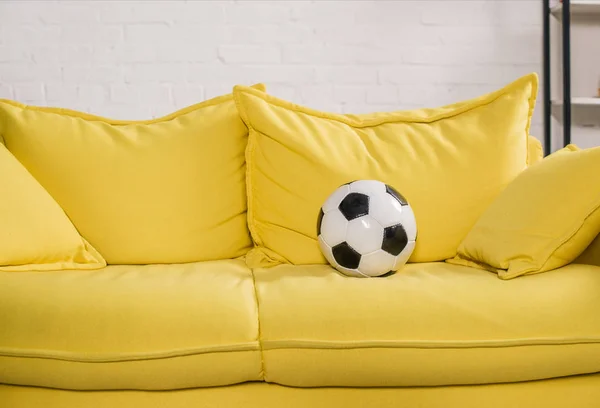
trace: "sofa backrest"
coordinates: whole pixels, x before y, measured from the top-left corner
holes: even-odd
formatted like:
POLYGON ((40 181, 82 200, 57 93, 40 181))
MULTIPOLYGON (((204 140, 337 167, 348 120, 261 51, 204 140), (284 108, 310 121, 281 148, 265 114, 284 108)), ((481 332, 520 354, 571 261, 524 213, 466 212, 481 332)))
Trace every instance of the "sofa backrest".
MULTIPOLYGON (((225 95, 186 108, 161 118, 143 121, 116 120, 67 109, 29 106, 12 101, 0 100, 0 140, 57 202, 92 249, 96 248, 109 264, 132 264, 175 263, 234 258, 245 255, 253 246, 261 246, 260 239, 252 242, 247 223, 246 151, 248 132, 231 95, 225 95)), ((541 142, 528 135, 527 162, 532 165, 542 159, 541 142)), ((264 86, 260 84, 253 87, 264 92, 264 86)), ((469 101, 453 105, 459 107, 469 101)))
POLYGON ((243 86, 234 88, 234 95, 240 114, 250 130, 247 153, 248 213, 249 227, 256 246, 246 257, 250 265, 261 266, 287 262, 295 264, 315 264, 327 262, 317 243, 317 218, 321 207, 329 195, 342 184, 362 179, 379 180, 397 189, 410 203, 417 219, 418 237, 411 262, 440 261, 454 256, 460 242, 489 204, 529 163, 530 157, 528 137, 538 89, 537 75, 531 73, 494 92, 466 101, 438 108, 351 115, 329 113, 298 105, 243 86))
POLYGON ((248 131, 238 114, 231 95, 224 95, 184 109, 162 118, 144 121, 126 121, 114 120, 65 109, 33 107, 10 101, 0 101, 0 129, 5 145, 61 206, 82 236, 99 251, 109 264, 139 264, 189 262, 240 257, 252 246, 246 223, 245 150, 248 131))

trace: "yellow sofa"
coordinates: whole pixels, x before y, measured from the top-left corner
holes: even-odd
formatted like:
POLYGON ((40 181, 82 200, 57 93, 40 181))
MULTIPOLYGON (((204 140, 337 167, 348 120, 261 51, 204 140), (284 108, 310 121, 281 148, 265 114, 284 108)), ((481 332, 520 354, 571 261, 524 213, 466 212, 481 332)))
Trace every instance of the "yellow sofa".
MULTIPOLYGON (((322 262, 306 263, 259 259, 256 252, 263 250, 240 217, 245 218, 245 145, 248 135, 230 95, 151 121, 127 123, 62 109, 29 107, 8 101, 0 102, 0 132, 3 144, 60 206, 83 238, 79 246, 96 255, 93 264, 60 262, 61 268, 48 268, 50 258, 36 252, 25 260, 0 263, 0 408, 143 407, 499 407, 599 407, 600 390, 600 235, 577 260, 555 270, 505 281, 489 271, 439 261, 411 262, 390 277, 370 279, 346 278, 322 262), (210 150, 228 146, 222 156, 210 150), (191 160, 190 154, 204 155, 202 161, 191 160), (210 206, 217 198, 222 206, 210 206), (179 206, 180 199, 193 204, 179 206)), ((539 143, 525 133, 523 165, 541 160, 539 143)), ((254 189, 254 206, 263 205, 254 189)))
POLYGON ((505 282, 488 273, 461 266, 439 263, 409 264, 404 271, 384 279, 361 280, 344 278, 325 265, 298 266, 284 265, 268 269, 249 270, 241 261, 227 260, 178 265, 112 266, 96 271, 81 271, 2 273, 0 279, 2 322, 0 369, 0 398, 3 407, 259 407, 368 407, 372 406, 467 407, 597 407, 600 391, 600 326, 597 311, 600 306, 600 265, 573 264, 551 272, 505 282))

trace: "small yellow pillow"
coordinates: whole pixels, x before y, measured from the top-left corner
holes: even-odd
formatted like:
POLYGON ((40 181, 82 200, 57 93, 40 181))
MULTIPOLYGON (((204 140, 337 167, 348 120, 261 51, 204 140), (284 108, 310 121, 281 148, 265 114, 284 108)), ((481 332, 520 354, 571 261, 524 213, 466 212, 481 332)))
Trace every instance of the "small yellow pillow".
POLYGON ((102 256, 81 237, 61 208, 7 149, 0 141, 0 271, 40 271, 70 269, 96 269, 107 266, 102 256))
POLYGON ((447 262, 472 266, 497 272, 500 278, 505 279, 552 270, 568 264, 577 258, 600 232, 600 148, 581 150, 570 144, 522 172, 494 201, 476 223, 460 246, 456 257, 447 262))
POLYGON ((128 121, 114 120, 65 109, 26 106, 12 101, 0 101, 0 131, 7 147, 62 207, 80 233, 101 253, 109 264, 136 264, 175 263, 234 258, 244 255, 252 245, 246 222, 245 152, 248 130, 240 118, 231 94, 194 105, 159 119, 143 121, 128 121))
POLYGON ((250 130, 247 152, 248 223, 256 246, 246 257, 249 266, 265 266, 281 263, 306 264, 327 263, 319 249, 316 238, 316 224, 320 206, 339 185, 356 179, 377 179, 393 186, 408 199, 415 213, 419 231, 419 237, 411 262, 441 261, 454 256, 459 245, 478 218, 498 194, 528 165, 528 133, 537 92, 537 75, 530 74, 497 91, 472 100, 439 108, 359 115, 341 115, 321 112, 287 102, 251 88, 239 86, 233 90, 240 113, 250 130))

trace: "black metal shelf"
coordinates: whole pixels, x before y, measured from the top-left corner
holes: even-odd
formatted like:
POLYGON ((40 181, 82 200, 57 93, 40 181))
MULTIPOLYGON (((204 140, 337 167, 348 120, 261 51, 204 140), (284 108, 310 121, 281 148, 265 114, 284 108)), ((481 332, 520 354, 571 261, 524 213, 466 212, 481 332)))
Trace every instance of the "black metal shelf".
MULTIPOLYGON (((572 97, 571 80, 571 37, 572 17, 591 16, 600 17, 600 0, 564 0, 556 6, 550 8, 550 0, 543 0, 543 79, 544 121, 544 150, 546 155, 552 153, 552 112, 556 113, 558 109, 562 109, 563 141, 563 146, 571 143, 573 118, 572 113, 572 108, 577 107, 581 109, 600 106, 600 99, 583 96, 579 97, 572 97), (561 60, 562 68, 562 80, 563 94, 561 99, 556 98, 552 101, 551 82, 551 21, 553 17, 562 23, 561 29, 562 35, 562 56, 561 60)), ((578 121, 578 111, 575 116, 578 121)))
POLYGON ((562 4, 559 8, 551 9, 550 4, 550 0, 543 0, 543 71, 544 127, 544 151, 546 156, 552 152, 552 134, 551 130, 552 114, 551 83, 550 73, 551 67, 551 58, 550 23, 553 14, 560 10, 560 15, 562 18, 562 68, 563 96, 562 100, 563 116, 563 147, 571 143, 571 56, 570 37, 571 15, 571 0, 563 0, 562 4))

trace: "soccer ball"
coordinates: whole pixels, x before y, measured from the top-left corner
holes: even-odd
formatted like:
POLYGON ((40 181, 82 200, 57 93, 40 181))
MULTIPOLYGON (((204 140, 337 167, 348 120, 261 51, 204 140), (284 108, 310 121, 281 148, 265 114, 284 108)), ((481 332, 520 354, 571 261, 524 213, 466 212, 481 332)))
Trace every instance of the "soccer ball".
POLYGON ((317 227, 318 242, 325 257, 331 265, 343 274, 356 277, 376 277, 393 273, 406 263, 414 249, 417 236, 417 228, 414 214, 407 200, 392 187, 376 180, 360 180, 342 185, 331 194, 322 207, 318 216, 317 227))

